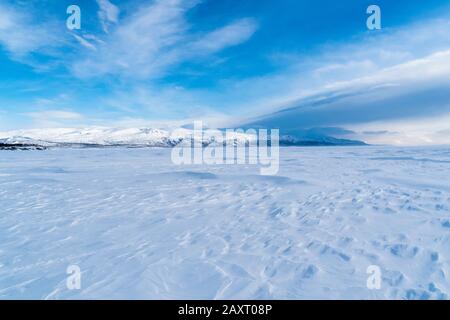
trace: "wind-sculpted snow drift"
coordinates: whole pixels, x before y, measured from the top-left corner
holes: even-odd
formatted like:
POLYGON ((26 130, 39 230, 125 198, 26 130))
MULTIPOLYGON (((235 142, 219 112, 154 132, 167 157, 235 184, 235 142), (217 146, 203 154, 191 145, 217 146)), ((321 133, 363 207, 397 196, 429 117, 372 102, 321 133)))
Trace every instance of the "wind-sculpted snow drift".
POLYGON ((175 166, 170 160, 170 150, 166 148, 118 148, 50 149, 40 152, 0 152, 0 298, 92 299, 140 298, 147 299, 329 299, 338 298, 361 299, 385 298, 402 299, 448 299, 450 295, 450 152, 448 148, 333 147, 303 148, 280 148, 280 170, 278 176, 260 176, 257 167, 245 165, 207 165, 175 166), (81 286, 78 291, 67 288, 67 267, 76 265, 81 271, 81 286), (378 291, 367 287, 368 266, 378 266, 381 271, 381 286, 378 291))

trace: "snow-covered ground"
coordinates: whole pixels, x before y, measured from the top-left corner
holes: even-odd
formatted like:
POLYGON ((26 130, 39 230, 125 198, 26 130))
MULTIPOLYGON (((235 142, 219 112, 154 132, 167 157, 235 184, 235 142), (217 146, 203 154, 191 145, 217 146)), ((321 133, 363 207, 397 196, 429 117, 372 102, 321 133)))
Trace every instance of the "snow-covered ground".
POLYGON ((38 298, 61 299, 71 298, 218 299, 271 299, 340 298, 361 299, 384 298, 435 299, 450 298, 450 148, 331 147, 327 148, 281 148, 280 171, 278 176, 260 176, 258 166, 176 166, 171 164, 170 149, 130 149, 119 147, 94 149, 53 149, 42 151, 0 151, 0 298, 38 298), (78 265, 82 272, 80 290, 69 290, 66 286, 68 265, 78 265), (369 290, 366 285, 369 265, 380 266, 382 281, 380 290, 369 290))

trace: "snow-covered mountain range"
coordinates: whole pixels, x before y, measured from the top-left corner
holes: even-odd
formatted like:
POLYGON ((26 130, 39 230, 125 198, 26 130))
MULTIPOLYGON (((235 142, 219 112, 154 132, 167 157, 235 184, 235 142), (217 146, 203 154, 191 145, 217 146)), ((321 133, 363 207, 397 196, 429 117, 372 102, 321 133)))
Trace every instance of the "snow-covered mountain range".
MULTIPOLYGON (((95 127, 82 129, 64 128, 36 129, 0 132, 0 144, 15 144, 36 145, 48 147, 57 146, 118 146, 122 145, 133 146, 162 147, 170 147, 179 144, 196 137, 195 132, 189 129, 179 128, 175 130, 167 130, 147 128, 130 128, 124 129, 95 127)), ((245 144, 252 136, 236 132, 229 136, 233 143, 240 144, 245 144)), ((205 130, 202 139, 203 145, 209 145, 215 141, 214 136, 205 130)))
MULTIPOLYGON (((132 128, 122 129, 114 128, 94 127, 85 129, 65 128, 35 129, 0 132, 0 148, 3 144, 5 148, 12 145, 20 146, 50 147, 73 146, 134 146, 157 147, 170 147, 187 141, 191 141, 192 137, 196 138, 195 131, 191 129, 179 128, 175 130, 169 130, 146 128, 132 128)), ((280 145, 292 146, 293 145, 302 145, 306 146, 315 145, 356 145, 365 144, 358 141, 339 139, 324 135, 304 135, 300 136, 287 135, 280 137, 280 145)), ((227 143, 233 143, 237 145, 243 145, 254 138, 254 136, 239 132, 235 132, 227 137, 227 143)), ((209 145, 217 141, 212 133, 207 130, 205 130, 201 139, 203 145, 209 145)))

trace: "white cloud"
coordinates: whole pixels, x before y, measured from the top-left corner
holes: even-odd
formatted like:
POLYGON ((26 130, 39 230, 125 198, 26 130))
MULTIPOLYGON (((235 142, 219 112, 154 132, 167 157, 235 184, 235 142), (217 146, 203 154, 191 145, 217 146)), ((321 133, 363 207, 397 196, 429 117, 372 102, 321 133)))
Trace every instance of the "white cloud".
POLYGON ((160 88, 162 87, 147 85, 136 85, 128 89, 116 90, 115 93, 108 97, 100 100, 98 104, 113 110, 127 113, 132 117, 141 117, 145 116, 152 119, 159 120, 163 118, 168 119, 172 119, 203 118, 217 118, 224 115, 213 109, 204 101, 198 97, 207 94, 175 86, 160 88))
POLYGON ((20 10, 15 7, 8 6, 5 4, 0 4, 0 45, 2 45, 13 59, 24 61, 27 55, 38 52, 53 55, 52 50, 61 44, 62 40, 56 33, 51 31, 55 24, 49 21, 43 22, 36 21, 36 17, 24 10, 20 10))
POLYGON ((107 74, 116 74, 141 77, 149 76, 160 72, 163 67, 172 62, 175 58, 172 48, 181 38, 187 28, 184 18, 184 14, 191 6, 180 0, 160 1, 138 8, 136 13, 124 18, 115 30, 105 40, 105 44, 99 48, 98 54, 89 55, 83 60, 74 64, 74 71, 77 76, 84 77, 101 76, 107 74))
POLYGON ((80 36, 74 33, 73 35, 76 40, 83 46, 91 50, 97 51, 97 50, 96 46, 87 40, 86 41, 85 37, 80 36))
POLYGON ((79 121, 83 120, 83 116, 79 113, 71 111, 63 110, 47 110, 43 111, 39 111, 26 113, 24 115, 32 119, 32 127, 48 128, 53 127, 75 126, 79 125, 79 121))
POLYGON ((234 126, 240 126, 246 123, 263 123, 269 126, 285 128, 323 126, 339 126, 362 132, 367 128, 380 134, 360 135, 354 136, 370 142, 401 144, 412 144, 449 143, 450 122, 448 116, 450 109, 449 97, 450 93, 450 19, 435 19, 395 29, 374 33, 368 33, 347 44, 328 44, 320 51, 307 56, 281 53, 274 57, 277 64, 284 67, 273 74, 230 82, 217 93, 216 97, 234 97, 224 102, 235 115, 234 126), (446 121, 439 121, 440 126, 433 126, 439 118, 439 113, 446 121), (396 126, 402 129, 395 131, 396 126))
POLYGON ((81 119, 82 115, 78 113, 70 111, 56 110, 45 110, 47 111, 34 112, 26 113, 26 115, 36 119, 42 120, 46 119, 53 120, 68 120, 81 119))
POLYGON ((348 128, 357 132, 356 134, 350 136, 350 138, 361 139, 371 144, 407 145, 411 146, 424 145, 450 145, 450 113, 439 115, 440 116, 425 117, 418 119, 411 119, 389 120, 371 122, 348 126, 348 128), (371 131, 376 134, 370 134, 371 131))
POLYGON ((98 13, 102 26, 103 30, 107 33, 109 32, 109 28, 110 24, 114 24, 117 23, 119 18, 120 12, 119 8, 108 0, 97 0, 100 9, 98 13))
POLYGON ((248 40, 257 30, 257 24, 254 19, 246 18, 247 19, 242 19, 223 27, 209 33, 200 39, 191 44, 191 51, 207 54, 216 52, 228 47, 240 44, 248 40))
POLYGON ((103 76, 107 74, 111 74, 135 78, 155 78, 165 74, 170 67, 187 60, 215 53, 227 47, 237 45, 249 39, 256 30, 256 23, 250 19, 242 19, 205 34, 191 34, 190 26, 186 20, 186 13, 199 3, 194 0, 171 0, 167 1, 157 0, 152 3, 138 8, 135 13, 124 17, 116 27, 104 40, 104 44, 100 45, 96 54, 87 54, 81 61, 73 63, 73 73, 80 78, 103 76))
POLYGON ((298 128, 338 126, 358 132, 348 137, 378 144, 416 145, 433 144, 450 144, 450 89, 450 49, 433 53, 424 57, 409 60, 403 63, 381 69, 349 80, 326 83, 314 89, 302 92, 303 96, 284 101, 281 107, 249 122, 254 123, 262 123, 266 126, 279 127, 285 130, 294 130, 298 128), (370 130, 371 134, 363 133, 370 130))
POLYGON ((408 82, 419 81, 423 79, 444 76, 449 72, 447 51, 450 50, 450 19, 439 19, 427 21, 397 29, 365 34, 348 44, 328 44, 317 52, 307 55, 281 53, 273 56, 276 63, 280 66, 279 70, 271 74, 234 81, 221 88, 220 96, 238 97, 232 105, 237 110, 248 110, 248 115, 262 115, 288 107, 299 105, 302 101, 310 99, 319 95, 327 96, 331 91, 345 91, 362 90, 366 86, 386 86, 408 82))

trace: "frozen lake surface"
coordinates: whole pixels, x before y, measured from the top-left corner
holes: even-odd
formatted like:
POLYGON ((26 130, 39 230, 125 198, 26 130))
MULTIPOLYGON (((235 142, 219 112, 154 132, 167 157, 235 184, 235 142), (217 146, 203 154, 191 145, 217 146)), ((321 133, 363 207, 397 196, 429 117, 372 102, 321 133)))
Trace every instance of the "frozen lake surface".
POLYGON ((338 298, 361 299, 385 298, 402 299, 450 299, 450 148, 333 147, 329 148, 281 148, 280 170, 278 176, 260 176, 257 166, 174 166, 170 161, 170 149, 138 149, 116 148, 88 149, 56 149, 41 151, 0 151, 0 298, 75 299, 81 298, 200 299, 275 299, 338 298), (82 272, 80 290, 69 290, 66 285, 68 265, 78 265, 82 272), (367 268, 371 265, 380 266, 382 278, 381 289, 367 289, 367 268))

